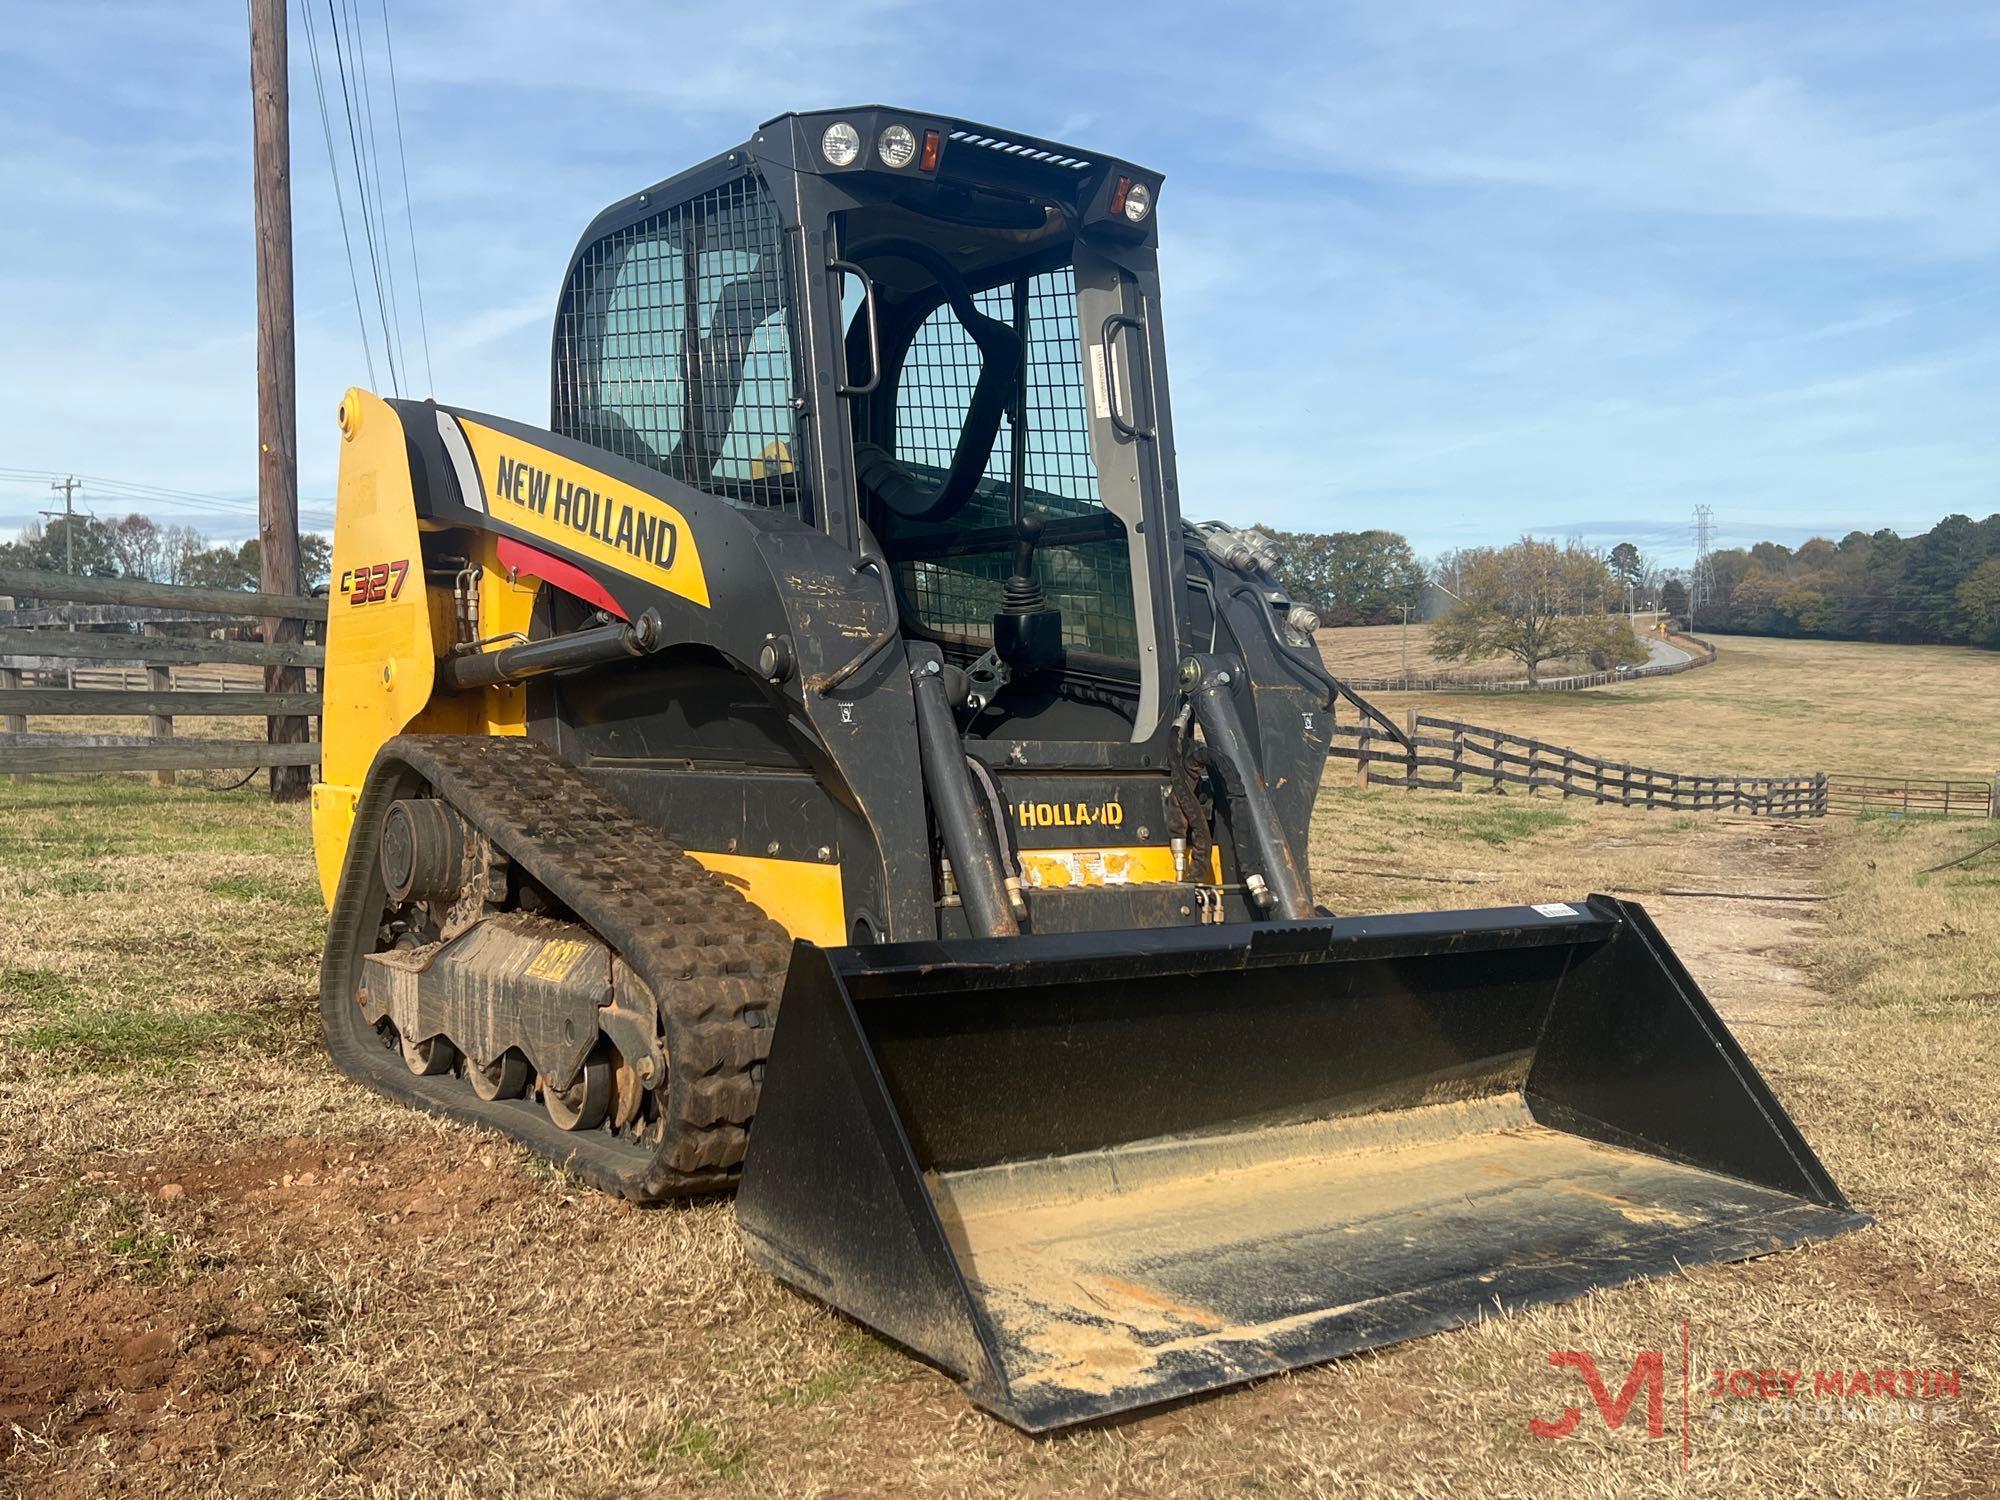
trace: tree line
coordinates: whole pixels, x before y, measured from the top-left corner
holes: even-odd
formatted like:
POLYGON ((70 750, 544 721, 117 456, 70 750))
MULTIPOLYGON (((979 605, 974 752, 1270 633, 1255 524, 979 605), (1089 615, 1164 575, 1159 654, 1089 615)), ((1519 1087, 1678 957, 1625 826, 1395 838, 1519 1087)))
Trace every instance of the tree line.
POLYGON ((1852 531, 1838 541, 1815 537, 1793 549, 1772 541, 1711 552, 1708 590, 1691 601, 1697 629, 1781 636, 1811 636, 1897 643, 1964 643, 2000 650, 2000 513, 1979 521, 1954 513, 1923 534, 1903 538, 1887 528, 1870 533, 1852 531))
MULTIPOLYGON (((0 544, 0 565, 98 577, 120 577, 211 588, 255 590, 261 586, 261 545, 255 537, 238 544, 212 541, 192 526, 159 523, 137 512, 108 522, 94 516, 54 517, 46 525, 36 522, 23 529, 14 542, 0 544)), ((329 580, 332 543, 319 533, 304 533, 300 539, 301 578, 308 590, 329 580)))
POLYGON ((1295 602, 1306 604, 1328 625, 1386 624, 1420 608, 1427 583, 1435 582, 1450 593, 1449 607, 1430 624, 1429 649, 1440 660, 1476 662, 1503 656, 1517 661, 1531 684, 1549 662, 1574 662, 1599 671, 1643 663, 1649 655, 1620 612, 1628 605, 1647 607, 1660 582, 1659 572, 1628 542, 1603 555, 1575 543, 1563 545, 1528 537, 1506 547, 1461 549, 1424 564, 1401 535, 1381 529, 1328 533, 1287 532, 1259 526, 1276 556, 1275 573, 1295 602))
POLYGON ((1402 535, 1382 529, 1326 533, 1290 532, 1260 525, 1254 529, 1268 539, 1279 560, 1274 572, 1295 601, 1313 609, 1325 625, 1383 624, 1402 620, 1404 607, 1416 608, 1427 580, 1427 569, 1402 535))

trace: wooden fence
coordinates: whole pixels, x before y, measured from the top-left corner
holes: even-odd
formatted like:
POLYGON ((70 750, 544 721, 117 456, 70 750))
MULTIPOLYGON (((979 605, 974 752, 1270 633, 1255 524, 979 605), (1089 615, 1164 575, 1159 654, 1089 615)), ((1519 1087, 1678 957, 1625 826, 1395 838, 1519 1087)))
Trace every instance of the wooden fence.
POLYGON ((1824 772, 1782 777, 1735 777, 1664 771, 1582 754, 1576 750, 1461 721, 1411 713, 1407 721, 1408 747, 1379 726, 1334 724, 1329 756, 1354 761, 1363 783, 1445 791, 1465 791, 1468 779, 1498 793, 1515 786, 1619 805, 1671 810, 1737 812, 1780 818, 1818 817, 1828 812, 1828 778, 1824 772))
POLYGON ((319 742, 192 738, 174 734, 176 717, 207 716, 250 718, 317 717, 321 700, 315 679, 303 691, 265 692, 253 668, 303 668, 315 677, 324 660, 323 645, 220 638, 220 627, 262 619, 326 620, 326 600, 0 568, 0 595, 36 604, 0 610, 0 773, 150 771, 165 785, 176 771, 317 765, 319 742), (29 732, 29 717, 144 716, 148 734, 29 732))
POLYGON ((1715 659, 1716 649, 1712 642, 1674 632, 1665 639, 1690 654, 1683 660, 1619 670, 1546 678, 1532 685, 1523 680, 1491 674, 1441 673, 1387 677, 1354 677, 1336 673, 1348 686, 1358 691, 1464 691, 1501 692, 1574 691, 1651 677, 1675 675, 1709 664, 1715 659))

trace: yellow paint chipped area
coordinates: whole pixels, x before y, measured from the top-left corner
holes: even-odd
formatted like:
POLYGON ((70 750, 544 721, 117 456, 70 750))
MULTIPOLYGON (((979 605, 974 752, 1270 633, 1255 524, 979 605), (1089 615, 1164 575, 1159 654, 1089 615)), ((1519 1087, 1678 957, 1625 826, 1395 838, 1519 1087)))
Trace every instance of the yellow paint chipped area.
MULTIPOLYGON (((1018 851, 1025 885, 1035 888, 1091 887, 1165 883, 1177 881, 1172 851, 1163 845, 1124 848, 1026 849, 1018 851)), ((1220 883, 1222 877, 1219 851, 1212 851, 1211 882, 1220 883)))

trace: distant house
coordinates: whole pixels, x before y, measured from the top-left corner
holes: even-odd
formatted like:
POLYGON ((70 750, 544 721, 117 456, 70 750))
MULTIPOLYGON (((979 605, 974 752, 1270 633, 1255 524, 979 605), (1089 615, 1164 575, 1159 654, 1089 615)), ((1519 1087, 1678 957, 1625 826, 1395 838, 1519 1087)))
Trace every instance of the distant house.
POLYGON ((1420 594, 1415 613, 1415 619, 1427 622, 1436 620, 1451 612, 1462 602, 1458 596, 1441 584, 1427 581, 1420 594))

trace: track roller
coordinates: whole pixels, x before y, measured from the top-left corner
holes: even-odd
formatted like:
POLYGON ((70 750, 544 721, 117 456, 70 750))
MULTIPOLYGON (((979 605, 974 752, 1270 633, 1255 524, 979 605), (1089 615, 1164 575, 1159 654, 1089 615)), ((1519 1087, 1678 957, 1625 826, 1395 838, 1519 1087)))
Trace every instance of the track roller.
POLYGON ((456 1067, 459 1057, 456 1047, 446 1037, 439 1036, 416 1043, 404 1037, 400 1043, 401 1055, 410 1072, 418 1077, 436 1077, 450 1072, 456 1067))
POLYGON ((544 1086, 543 1102, 551 1121, 563 1131, 593 1131, 608 1118, 615 1098, 615 1063, 608 1050, 601 1045, 585 1063, 568 1089, 560 1091, 544 1086))
POLYGON ((475 1095, 483 1101, 518 1098, 525 1093, 530 1081, 530 1070, 526 1059, 516 1050, 508 1049, 484 1069, 467 1060, 466 1077, 475 1095))

